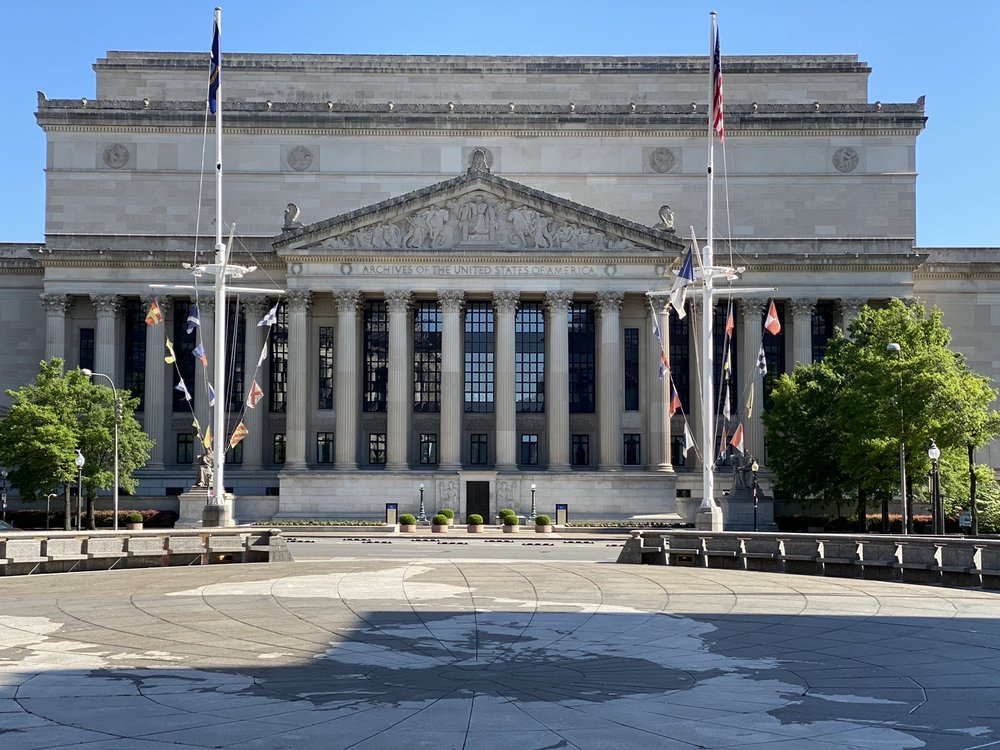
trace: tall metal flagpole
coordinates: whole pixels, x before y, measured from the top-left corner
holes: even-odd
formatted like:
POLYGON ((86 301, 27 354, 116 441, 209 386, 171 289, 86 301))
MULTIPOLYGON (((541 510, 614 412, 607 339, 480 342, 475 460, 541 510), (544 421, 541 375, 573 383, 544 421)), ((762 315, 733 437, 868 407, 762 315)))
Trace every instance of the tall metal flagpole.
POLYGON ((707 192, 707 240, 702 252, 703 260, 702 347, 702 416, 703 498, 698 510, 696 527, 705 530, 721 530, 723 525, 721 509, 714 500, 715 415, 714 408, 714 341, 713 331, 714 315, 713 262, 714 227, 714 120, 716 105, 716 63, 715 54, 717 34, 717 16, 713 10, 710 24, 708 133, 707 192))

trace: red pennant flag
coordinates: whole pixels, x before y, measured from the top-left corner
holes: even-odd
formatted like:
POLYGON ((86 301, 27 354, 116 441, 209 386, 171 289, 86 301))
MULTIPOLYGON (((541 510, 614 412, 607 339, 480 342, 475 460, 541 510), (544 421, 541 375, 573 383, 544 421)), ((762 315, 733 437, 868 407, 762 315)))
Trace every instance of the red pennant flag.
POLYGON ((744 448, 743 427, 741 422, 735 431, 730 443, 734 448, 742 454, 744 453, 744 448))
POLYGON ((671 390, 671 400, 669 405, 668 416, 673 417, 677 411, 681 409, 682 404, 678 393, 672 385, 671 390))
POLYGON ((145 324, 150 327, 152 327, 162 322, 163 318, 162 313, 158 305, 156 298, 154 298, 151 304, 146 317, 145 318, 145 324))
POLYGON ((229 443, 229 447, 233 448, 249 434, 249 430, 242 421, 241 421, 235 428, 229 443))
POLYGON ((772 299, 764 324, 764 328, 773 335, 778 335, 781 330, 781 325, 774 302, 772 299))
POLYGON ((257 383, 255 379, 252 383, 251 389, 247 397, 247 405, 249 409, 254 409, 259 401, 263 396, 264 394, 261 388, 257 383))
POLYGON ((725 329, 725 333, 727 338, 732 338, 735 326, 735 323, 733 314, 733 310, 729 308, 725 329))
POLYGON ((719 460, 724 460, 726 453, 726 447, 728 440, 728 428, 724 425, 721 437, 719 449, 719 460))

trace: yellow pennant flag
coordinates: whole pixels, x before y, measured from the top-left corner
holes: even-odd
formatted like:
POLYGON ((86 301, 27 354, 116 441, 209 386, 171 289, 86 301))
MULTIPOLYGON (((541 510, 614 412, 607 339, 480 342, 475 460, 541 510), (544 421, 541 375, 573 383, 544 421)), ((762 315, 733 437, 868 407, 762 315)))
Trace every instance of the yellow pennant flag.
POLYGON ((212 436, 212 427, 213 426, 209 425, 206 430, 204 438, 202 442, 206 449, 211 449, 213 437, 212 436))
POLYGON ((196 431, 196 432, 199 436, 201 433, 200 424, 197 418, 193 418, 192 426, 196 431))
POLYGON ((249 430, 241 420, 235 428, 229 443, 229 447, 233 448, 249 434, 249 430))
POLYGON ((169 338, 166 338, 165 345, 169 353, 169 355, 164 358, 165 363, 169 364, 173 364, 176 360, 176 356, 173 347, 173 345, 169 338))
POLYGON ((751 381, 749 393, 746 406, 746 416, 748 420, 751 418, 753 412, 754 400, 754 395, 755 385, 751 381))

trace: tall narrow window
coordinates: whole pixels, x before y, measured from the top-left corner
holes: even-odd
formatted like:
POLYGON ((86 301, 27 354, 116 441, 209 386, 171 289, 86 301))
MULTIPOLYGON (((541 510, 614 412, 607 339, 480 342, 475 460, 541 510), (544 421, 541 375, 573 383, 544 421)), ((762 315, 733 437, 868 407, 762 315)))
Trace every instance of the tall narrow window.
POLYGON ((364 346, 365 358, 363 408, 364 412, 386 412, 387 403, 388 349, 388 314, 385 301, 367 300, 364 306, 364 346))
POLYGON ((623 461, 624 465, 640 465, 641 453, 640 446, 641 434, 633 433, 627 433, 624 435, 623 454, 623 461))
POLYGON ((478 433, 474 433, 470 435, 470 465, 488 465, 488 443, 486 434, 478 433))
POLYGON ((368 463, 374 465, 384 465, 386 462, 386 433, 369 433, 369 440, 368 463))
POLYGON ((516 388, 516 411, 523 413, 544 413, 544 373, 545 367, 544 312, 542 302, 525 301, 520 304, 515 316, 515 366, 516 388))
POLYGON ((624 374, 623 380, 624 390, 624 410, 629 411, 639 411, 639 328, 625 328, 623 340, 624 374))
POLYGON ((194 435, 190 433, 179 433, 176 437, 176 464, 192 464, 194 457, 194 435))
POLYGON ((596 358, 595 337, 595 316, 593 304, 588 302, 573 302, 569 309, 569 328, 568 339, 569 361, 569 413, 593 413, 595 409, 596 358))
POLYGON ((243 442, 240 442, 234 447, 227 448, 225 456, 225 464, 243 464, 243 442))
POLYGON ((131 395, 140 397, 139 411, 144 411, 144 406, 146 343, 145 307, 140 300, 126 300, 124 307, 125 339, 125 354, 123 388, 130 391, 131 395))
POLYGON ((322 325, 319 329, 319 343, 318 384, 318 408, 322 410, 328 410, 333 408, 334 389, 334 328, 322 325))
POLYGON ((829 340, 833 337, 834 324, 833 317, 833 305, 829 302, 818 302, 814 310, 811 319, 812 339, 812 362, 821 362, 825 356, 829 340))
POLYGON ((436 433, 421 433, 419 437, 420 460, 420 464, 429 465, 438 464, 438 442, 436 433))
POLYGON ((93 370, 95 359, 95 328, 81 328, 79 332, 79 365, 81 369, 89 369, 93 370))
POLYGON ((442 315, 440 307, 436 301, 421 301, 416 303, 414 310, 414 411, 425 412, 439 412, 441 393, 441 345, 442 315))
POLYGON ((275 433, 273 437, 272 446, 272 460, 275 465, 284 465, 286 458, 286 433, 275 433))
POLYGON ((286 407, 288 372, 288 327, 287 304, 279 304, 276 315, 277 319, 271 329, 270 342, 270 375, 269 408, 271 412, 283 413, 286 407))
MULTIPOLYGON (((689 363, 689 317, 681 319, 672 313, 669 317, 669 359, 672 381, 685 408, 690 410, 689 363)), ((658 373, 659 365, 654 363, 653 369, 658 373)), ((659 351, 654 355, 659 358, 659 351)))
POLYGON ((473 302, 467 304, 465 318, 465 412, 491 413, 494 409, 494 322, 492 305, 488 302, 473 302))
POLYGON ((520 463, 523 465, 538 465, 538 434, 521 434, 521 458, 520 463))
POLYGON ((229 410, 238 411, 242 409, 246 393, 244 377, 245 359, 245 317, 242 305, 238 305, 236 301, 231 301, 228 306, 227 318, 226 387, 229 394, 229 410))
POLYGON ((173 412, 189 412, 197 402, 198 397, 198 390, 195 378, 195 359, 191 353, 196 345, 197 327, 187 334, 188 325, 187 320, 192 311, 193 304, 187 300, 175 300, 174 305, 173 343, 176 361, 173 373, 173 412), (182 377, 191 401, 186 400, 184 393, 176 389, 180 382, 182 377))
POLYGON ((334 463, 334 432, 321 432, 317 434, 317 463, 322 464, 330 464, 334 463))
POLYGON ((585 434, 573 434, 571 444, 571 464, 575 466, 586 466, 590 464, 590 446, 589 435, 585 434))

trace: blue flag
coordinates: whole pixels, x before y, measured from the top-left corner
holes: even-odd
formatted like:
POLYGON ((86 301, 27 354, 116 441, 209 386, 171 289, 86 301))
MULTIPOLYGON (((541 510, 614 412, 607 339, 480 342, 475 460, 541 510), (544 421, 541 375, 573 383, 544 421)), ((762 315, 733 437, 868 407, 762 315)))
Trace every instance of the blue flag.
POLYGON ((272 326, 277 324, 277 312, 279 303, 275 303, 275 304, 257 325, 258 327, 265 326, 272 326))
POLYGON ((200 326, 200 322, 198 305, 194 304, 191 309, 186 321, 188 325, 186 330, 187 334, 191 334, 196 327, 200 326))
POLYGON ((680 269, 674 281, 670 294, 670 302, 678 317, 682 319, 686 316, 685 305, 686 290, 687 286, 695 280, 695 274, 693 264, 693 250, 689 247, 683 261, 680 269))
POLYGON ((218 99, 218 93, 221 82, 221 66, 220 31, 217 20, 214 24, 208 94, 210 112, 214 115, 217 111, 218 99))

